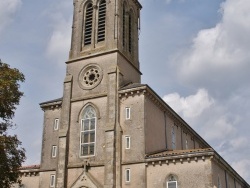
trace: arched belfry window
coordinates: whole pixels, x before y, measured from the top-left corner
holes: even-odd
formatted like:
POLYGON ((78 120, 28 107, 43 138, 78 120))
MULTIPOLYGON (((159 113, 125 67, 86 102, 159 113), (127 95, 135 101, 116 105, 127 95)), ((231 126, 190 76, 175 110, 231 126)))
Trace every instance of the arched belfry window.
POLYGON ((92 38, 92 31, 93 27, 92 23, 93 19, 93 7, 92 3, 88 3, 85 10, 85 17, 84 32, 84 45, 86 45, 91 44, 92 38))
POLYGON ((126 6, 124 1, 123 6, 123 23, 122 28, 123 26, 122 30, 123 34, 122 32, 123 38, 123 47, 125 47, 126 37, 126 6))
POLYGON ((96 132, 96 113, 95 109, 91 106, 90 105, 86 107, 83 112, 81 122, 80 149, 80 156, 88 156, 95 155, 95 150, 96 132))
POLYGON ((105 40, 105 35, 106 19, 106 0, 101 0, 99 4, 98 19, 98 28, 97 41, 100 42, 105 40))
POLYGON ((133 39, 133 14, 131 10, 129 13, 129 23, 128 36, 129 34, 128 38, 129 36, 128 41, 129 39, 128 43, 129 47, 128 45, 130 54, 132 52, 133 44, 132 45, 133 39))
POLYGON ((169 175, 168 179, 167 177, 166 188, 178 188, 177 179, 174 175, 169 175))

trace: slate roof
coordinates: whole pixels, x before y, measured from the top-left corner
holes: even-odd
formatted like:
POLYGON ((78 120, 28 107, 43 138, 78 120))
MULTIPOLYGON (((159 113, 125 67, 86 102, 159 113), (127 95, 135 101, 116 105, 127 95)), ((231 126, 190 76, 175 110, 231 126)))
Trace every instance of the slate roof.
POLYGON ((120 91, 123 90, 135 88, 144 86, 148 86, 146 84, 134 83, 130 83, 124 86, 119 89, 120 91))
POLYGON ((211 148, 207 148, 203 149, 198 149, 182 150, 166 150, 161 152, 149 154, 146 154, 146 158, 151 158, 164 157, 171 156, 182 155, 195 154, 199 154, 209 152, 213 152, 215 151, 211 148))
POLYGON ((42 105, 50 103, 58 102, 62 101, 63 98, 61 98, 63 97, 52 100, 40 103, 40 105, 42 105))
POLYGON ((25 170, 36 169, 40 169, 40 165, 31 165, 27 166, 23 166, 19 169, 21 170, 25 170))

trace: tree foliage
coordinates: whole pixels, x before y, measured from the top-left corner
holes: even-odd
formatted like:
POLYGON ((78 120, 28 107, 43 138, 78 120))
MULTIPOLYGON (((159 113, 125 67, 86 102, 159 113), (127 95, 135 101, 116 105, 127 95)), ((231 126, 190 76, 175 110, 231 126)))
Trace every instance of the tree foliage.
POLYGON ((25 159, 25 152, 24 148, 20 148, 21 144, 16 135, 12 136, 8 135, 7 131, 10 127, 14 126, 11 120, 15 113, 16 105, 18 105, 21 97, 23 96, 23 92, 19 90, 20 86, 19 82, 23 82, 25 80, 24 76, 18 69, 12 68, 7 64, 3 63, 0 59, 0 188, 7 188, 11 187, 11 184, 16 183, 20 183, 19 174, 18 170, 21 166, 25 159))

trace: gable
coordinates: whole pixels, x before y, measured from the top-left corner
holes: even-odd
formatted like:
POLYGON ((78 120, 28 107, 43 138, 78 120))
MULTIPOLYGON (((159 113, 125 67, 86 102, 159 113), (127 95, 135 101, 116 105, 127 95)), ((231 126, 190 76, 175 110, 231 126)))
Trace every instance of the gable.
POLYGON ((102 188, 102 187, 92 175, 88 172, 86 172, 84 171, 77 179, 73 184, 71 187, 72 188, 102 188))

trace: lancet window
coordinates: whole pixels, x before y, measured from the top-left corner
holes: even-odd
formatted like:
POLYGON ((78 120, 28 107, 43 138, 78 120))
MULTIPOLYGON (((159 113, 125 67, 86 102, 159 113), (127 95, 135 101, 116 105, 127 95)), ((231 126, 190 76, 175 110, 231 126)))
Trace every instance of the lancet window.
POLYGON ((129 16, 129 23, 128 34, 129 36, 128 37, 129 51, 131 54, 132 50, 132 43, 133 29, 133 16, 132 11, 130 11, 129 16))
POLYGON ((85 17, 84 32, 84 45, 88 45, 91 44, 92 38, 92 31, 93 27, 92 23, 93 17, 93 7, 92 3, 88 3, 86 7, 85 13, 85 17))
POLYGON ((88 106, 84 109, 83 114, 81 121, 81 125, 80 142, 80 156, 88 156, 95 155, 95 151, 96 133, 96 113, 95 109, 91 106, 88 106))
POLYGON ((126 6, 124 2, 123 4, 123 47, 125 47, 126 37, 126 6))

